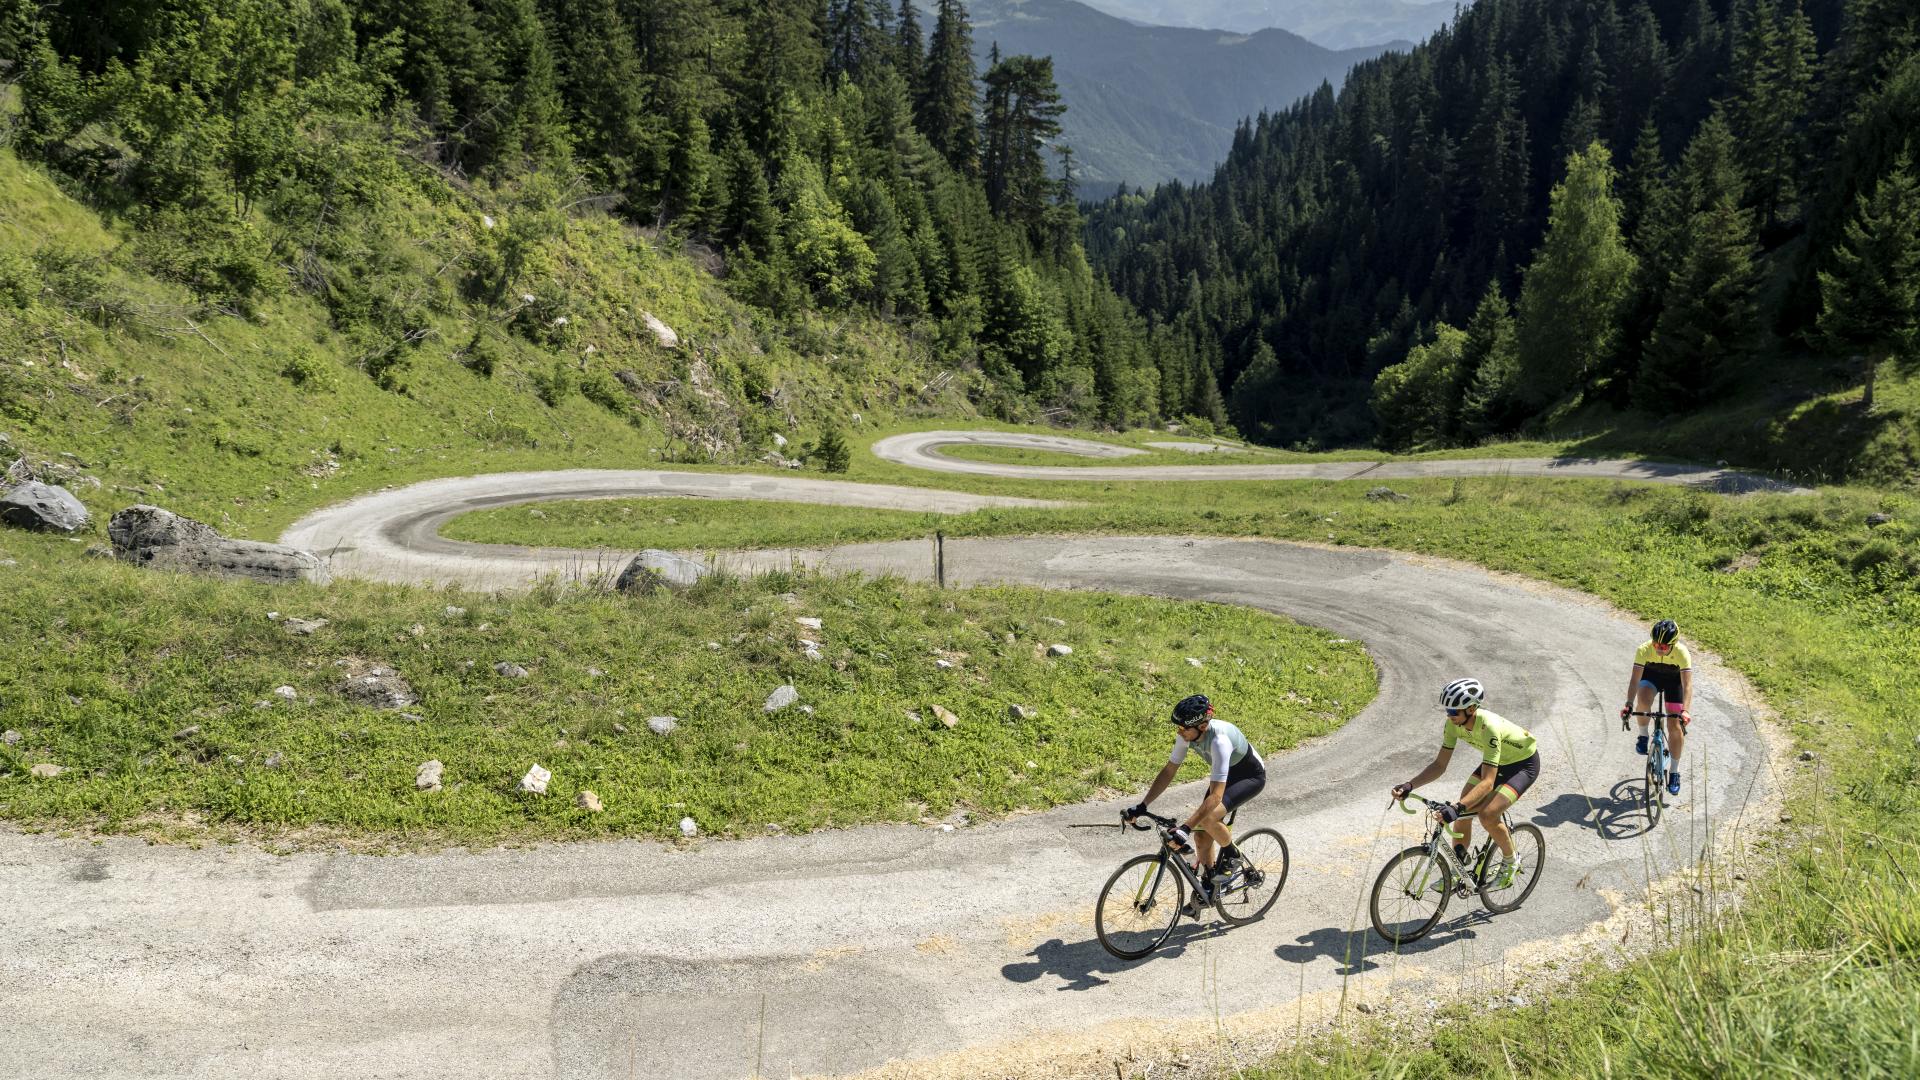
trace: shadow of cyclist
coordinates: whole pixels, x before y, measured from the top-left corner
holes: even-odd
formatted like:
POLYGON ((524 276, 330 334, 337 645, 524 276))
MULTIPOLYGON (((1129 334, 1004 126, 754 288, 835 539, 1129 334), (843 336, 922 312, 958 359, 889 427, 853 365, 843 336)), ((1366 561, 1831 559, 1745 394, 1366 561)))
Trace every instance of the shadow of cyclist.
POLYGON ((1107 952, 1096 938, 1069 944, 1056 937, 1035 947, 1029 954, 1034 959, 1006 964, 1002 968, 1003 977, 1012 982, 1029 983, 1051 974, 1063 980, 1060 990, 1086 990, 1105 985, 1109 981, 1099 976, 1120 972, 1150 959, 1179 956, 1188 945, 1222 933, 1226 927, 1220 924, 1206 926, 1183 920, 1160 948, 1140 960, 1122 960, 1107 952))
POLYGON ((1531 822, 1544 828, 1570 824, 1592 829, 1604 840, 1614 841, 1634 838, 1648 832, 1652 826, 1640 799, 1640 781, 1630 778, 1617 782, 1607 795, 1598 797, 1577 793, 1566 793, 1537 808, 1531 822))
POLYGON ((1280 945, 1274 949, 1277 959, 1299 965, 1325 956, 1337 962, 1336 975, 1352 975, 1379 968, 1379 958, 1420 954, 1460 941, 1477 937, 1474 928, 1489 921, 1490 917, 1484 910, 1475 909, 1437 926, 1433 932, 1415 942, 1396 946, 1375 934, 1371 929, 1348 930, 1340 927, 1325 927, 1296 937, 1297 945, 1280 945))

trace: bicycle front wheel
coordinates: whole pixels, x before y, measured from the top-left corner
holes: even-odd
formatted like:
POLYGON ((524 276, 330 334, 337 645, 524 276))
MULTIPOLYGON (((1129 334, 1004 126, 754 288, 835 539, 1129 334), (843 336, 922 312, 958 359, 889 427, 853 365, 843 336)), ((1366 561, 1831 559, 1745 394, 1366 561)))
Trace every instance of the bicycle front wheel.
POLYGON ((1445 913, 1453 888, 1454 874, 1448 862, 1423 845, 1401 851, 1384 867, 1373 886, 1370 909, 1374 929, 1388 942, 1398 945, 1416 941, 1431 931, 1445 913))
POLYGON ((1651 747, 1645 768, 1643 801, 1650 828, 1657 823, 1665 806, 1666 758, 1663 748, 1651 747))
POLYGON ((1237 838, 1234 845, 1243 857, 1243 866, 1224 882, 1215 882, 1219 890, 1215 903, 1216 909, 1224 920, 1235 925, 1241 925, 1261 919, 1277 900, 1285 884, 1290 866, 1288 849, 1282 836, 1270 827, 1250 831, 1237 838))
POLYGON ((1533 824, 1523 824, 1509 830, 1514 852, 1515 875, 1505 889, 1495 889, 1498 877, 1497 871, 1489 870, 1479 891, 1480 898, 1488 911, 1496 914, 1510 912, 1520 907, 1537 884, 1545 859, 1545 845, 1543 833, 1533 824))
POLYGON ((1180 917, 1185 887, 1181 874, 1167 863, 1164 854, 1142 854, 1122 864, 1103 887, 1096 909, 1096 932, 1101 945, 1115 957, 1130 960, 1148 955, 1167 939, 1180 917))

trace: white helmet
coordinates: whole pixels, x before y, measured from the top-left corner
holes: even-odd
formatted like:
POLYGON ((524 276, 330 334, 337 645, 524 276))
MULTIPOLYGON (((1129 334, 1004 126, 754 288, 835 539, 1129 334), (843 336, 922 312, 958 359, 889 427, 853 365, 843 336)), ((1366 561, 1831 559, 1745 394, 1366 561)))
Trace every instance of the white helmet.
POLYGON ((1483 685, 1477 680, 1470 678, 1461 678, 1447 684, 1440 695, 1440 703, 1444 708, 1452 710, 1462 710, 1470 706, 1478 706, 1484 701, 1485 693, 1483 685))

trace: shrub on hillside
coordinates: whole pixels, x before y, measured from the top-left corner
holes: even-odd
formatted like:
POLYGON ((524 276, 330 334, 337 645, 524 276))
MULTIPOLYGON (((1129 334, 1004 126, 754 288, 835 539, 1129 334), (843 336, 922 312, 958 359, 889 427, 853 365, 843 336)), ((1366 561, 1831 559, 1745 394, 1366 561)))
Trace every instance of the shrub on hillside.
POLYGON ((18 252, 0 250, 0 304, 23 310, 33 304, 41 290, 40 278, 32 261, 18 252))
POLYGON ((184 285, 197 296, 213 304, 247 313, 255 300, 285 291, 285 277, 272 261, 268 243, 250 223, 216 207, 198 207, 191 210, 169 207, 147 214, 133 242, 134 259, 148 272, 184 285))
POLYGON ((850 466, 850 450, 844 437, 837 427, 828 427, 817 441, 808 446, 803 456, 808 463, 830 473, 846 473, 850 466))
POLYGON ((575 378, 565 361, 555 360, 545 373, 535 372, 531 377, 535 394, 549 407, 556 407, 575 390, 575 378))
POLYGON ((321 392, 333 390, 337 385, 332 366, 327 361, 304 350, 284 354, 277 369, 279 374, 301 389, 321 392))
POLYGON ((596 368, 579 377, 579 389, 584 397, 607 410, 623 417, 627 415, 630 399, 618 382, 605 370, 596 368))

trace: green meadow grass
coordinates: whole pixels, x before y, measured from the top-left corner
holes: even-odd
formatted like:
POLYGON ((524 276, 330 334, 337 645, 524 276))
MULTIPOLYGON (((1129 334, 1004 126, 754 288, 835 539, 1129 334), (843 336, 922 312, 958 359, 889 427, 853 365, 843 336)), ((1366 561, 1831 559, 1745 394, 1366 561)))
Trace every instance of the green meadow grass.
POLYGON ((353 583, 277 588, 165 575, 85 558, 66 540, 5 534, 0 549, 17 564, 0 568, 0 725, 22 733, 18 747, 0 748, 0 816, 35 825, 186 835, 273 833, 301 829, 371 844, 676 835, 683 815, 717 836, 944 817, 961 808, 990 817, 1146 785, 1172 742, 1164 715, 1173 700, 1204 689, 1264 747, 1281 749, 1340 726, 1374 696, 1375 672, 1362 646, 1269 615, 1232 607, 1088 593, 1008 589, 951 591, 887 580, 773 574, 747 579, 713 578, 685 594, 625 595, 550 587, 512 598, 353 583), (418 706, 389 713, 351 704, 338 690, 347 673, 375 662, 398 670, 422 697, 418 706), (517 794, 518 779, 536 762, 554 774, 546 797, 517 794), (430 758, 445 763, 444 791, 416 792, 415 769, 430 758), (788 682, 810 710, 761 711, 769 692, 788 682), (330 623, 310 636, 292 636, 268 611, 330 623), (603 814, 573 806, 581 788, 603 799, 603 814), (649 716, 678 717, 671 735, 650 733, 649 716), (41 761, 70 770, 51 780, 29 776, 41 761), (495 673, 503 660, 528 669, 522 680, 495 673), (960 718, 951 730, 936 717, 936 704, 960 718), (1045 655, 1053 642, 1074 645, 1072 656, 1045 655), (818 641, 821 660, 806 658, 802 638, 818 641), (801 616, 823 619, 820 632, 798 626, 801 616))
POLYGON ((443 528, 442 535, 460 541, 554 547, 631 549, 648 548, 721 550, 774 546, 814 547, 927 535, 949 524, 948 516, 918 512, 870 510, 781 502, 670 497, 561 501, 496 508, 460 515, 443 528))

